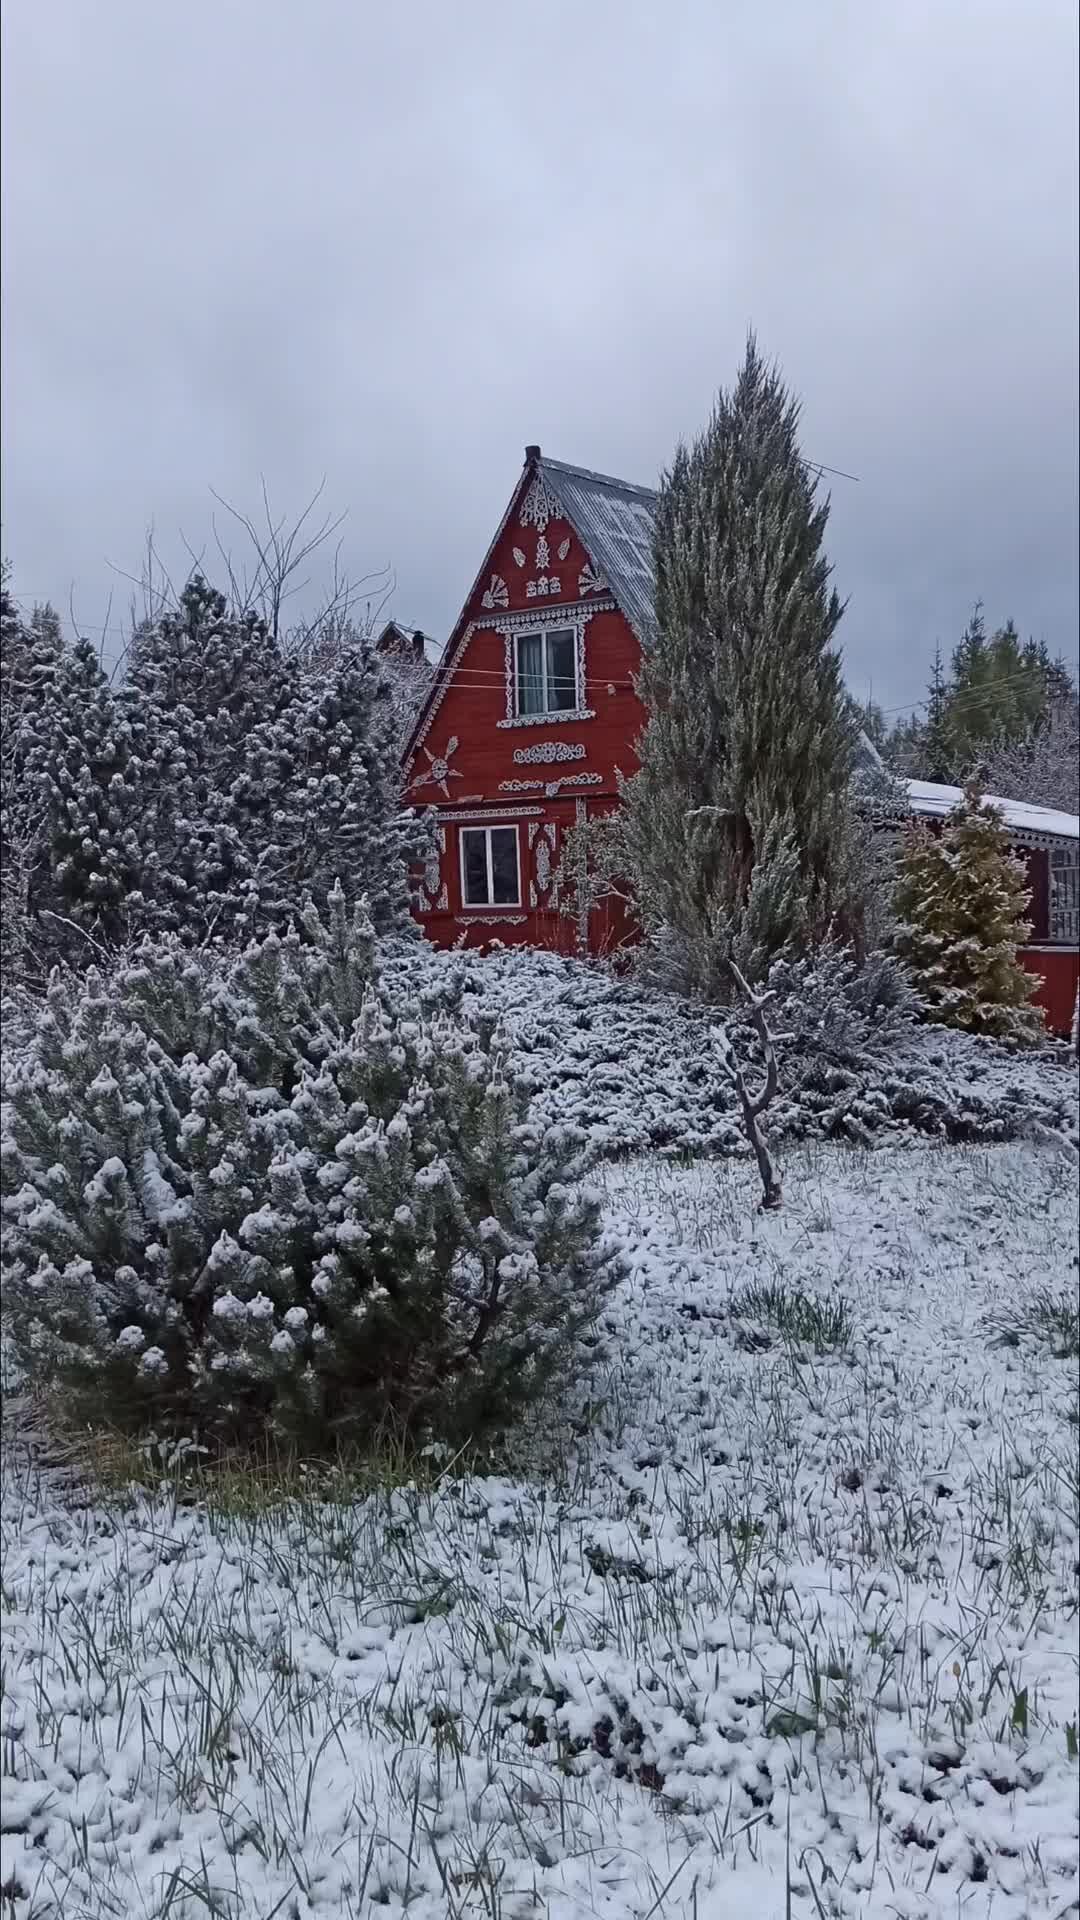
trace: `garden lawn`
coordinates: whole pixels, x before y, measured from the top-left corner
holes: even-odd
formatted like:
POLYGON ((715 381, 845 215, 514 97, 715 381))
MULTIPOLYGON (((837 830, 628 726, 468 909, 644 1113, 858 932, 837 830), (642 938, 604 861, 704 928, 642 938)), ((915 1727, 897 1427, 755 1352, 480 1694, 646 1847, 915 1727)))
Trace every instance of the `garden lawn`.
POLYGON ((679 1165, 653 1154, 600 1169, 609 1217, 630 1262, 572 1405, 544 1413, 486 1473, 426 1457, 419 1477, 370 1492, 311 1473, 276 1499, 254 1473, 244 1494, 181 1461, 146 1460, 147 1490, 99 1491, 40 1434, 36 1411, 9 1393, 3 1454, 2 1919, 321 1920, 405 1912, 411 1919, 770 1920, 788 1914, 1017 1920, 1077 1912, 1077 1162, 1063 1145, 893 1145, 876 1153, 818 1143, 783 1149, 784 1209, 759 1215, 752 1169, 733 1161, 679 1165))

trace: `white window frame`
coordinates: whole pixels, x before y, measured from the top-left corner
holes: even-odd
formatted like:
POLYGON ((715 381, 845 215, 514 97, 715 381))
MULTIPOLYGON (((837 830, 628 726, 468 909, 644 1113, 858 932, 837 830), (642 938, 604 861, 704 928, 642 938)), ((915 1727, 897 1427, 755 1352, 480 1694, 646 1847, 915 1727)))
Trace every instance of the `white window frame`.
POLYGON ((460 899, 463 911, 498 912, 505 909, 508 913, 522 906, 521 891, 522 871, 519 829, 515 823, 497 821, 462 824, 458 830, 460 899), (494 831, 511 832, 514 837, 516 872, 516 894, 514 900, 498 901, 493 900, 493 865, 491 835, 494 831), (465 858, 465 837, 471 833, 479 833, 485 837, 488 899, 472 903, 467 897, 465 858))
POLYGON ((582 652, 578 625, 573 619, 523 626, 513 632, 513 718, 527 722, 549 720, 571 719, 579 717, 583 703, 583 692, 581 684, 582 652), (569 635, 574 665, 574 696, 572 706, 560 709, 552 708, 549 700, 548 643, 553 634, 569 635), (542 674, 545 705, 538 713, 522 714, 520 708, 520 642, 525 639, 539 638, 541 645, 542 674))
POLYGON ((1080 941, 1080 847, 1051 847, 1047 864, 1047 928, 1049 945, 1074 946, 1080 941))

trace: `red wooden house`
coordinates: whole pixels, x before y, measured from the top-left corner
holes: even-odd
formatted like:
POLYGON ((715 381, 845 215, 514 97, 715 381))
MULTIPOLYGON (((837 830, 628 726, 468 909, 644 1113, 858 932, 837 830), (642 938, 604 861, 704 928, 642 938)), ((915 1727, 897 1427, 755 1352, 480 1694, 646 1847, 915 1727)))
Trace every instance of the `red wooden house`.
MULTIPOLYGON (((405 804, 437 810, 436 849, 416 882, 416 913, 435 944, 523 943, 582 955, 608 952, 627 935, 616 904, 597 908, 582 922, 560 906, 555 879, 564 834, 575 824, 618 803, 617 771, 629 775, 637 765, 633 747, 645 719, 632 680, 654 627, 653 491, 544 457, 536 446, 527 448, 525 466, 418 713, 406 757, 405 804)), ((1055 834, 1034 826, 1016 839, 1028 852, 1037 922, 1029 963, 1044 976, 1054 973, 1052 1023, 1067 1028, 1075 990, 1077 821, 1057 815, 1055 834), (1042 959, 1053 942, 1065 965, 1042 959)))

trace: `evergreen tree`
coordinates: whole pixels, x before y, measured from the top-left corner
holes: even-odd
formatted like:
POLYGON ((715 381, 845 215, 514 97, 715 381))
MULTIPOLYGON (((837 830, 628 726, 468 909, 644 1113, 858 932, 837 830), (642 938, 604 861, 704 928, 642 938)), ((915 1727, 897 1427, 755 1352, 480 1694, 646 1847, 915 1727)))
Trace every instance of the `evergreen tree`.
POLYGON ((28 1054, 9 1074, 3 1163, 5 1304, 19 1355, 36 1385, 62 1389, 85 1418, 251 1443, 272 1435, 306 1451, 364 1440, 391 1422, 459 1444, 507 1423, 575 1361, 578 1336, 594 1319, 621 1266, 601 1230, 598 1197, 582 1185, 584 1136, 570 1128, 535 1125, 525 1092, 508 1079, 490 1023, 470 1024, 456 1004, 393 1003, 373 971, 374 929, 361 911, 351 917, 338 890, 324 919, 309 907, 301 935, 271 936, 236 957, 188 953, 173 940, 148 942, 105 982, 91 971, 80 992, 56 982, 28 1054))
POLYGON ((30 766, 31 749, 42 736, 44 711, 55 699, 55 684, 63 649, 59 620, 51 607, 37 607, 25 622, 10 591, 10 570, 5 562, 0 580, 0 959, 8 976, 41 970, 34 929, 35 896, 43 871, 47 866, 43 805, 37 779, 30 766))
POLYGON ((306 893, 322 905, 339 876, 364 890, 378 931, 407 924, 407 825, 398 815, 396 742, 388 687, 369 643, 342 650, 315 675, 303 657, 284 653, 259 615, 230 608, 222 596, 198 576, 189 583, 176 610, 143 627, 136 639, 124 700, 139 747, 145 791, 153 796, 144 886, 150 903, 149 924, 193 937, 242 935, 287 922, 306 893))
POLYGON ((1054 712, 1076 698, 1076 688, 1063 662, 1052 659, 1045 644, 1030 640, 1022 645, 1013 620, 988 635, 981 602, 977 604, 952 656, 948 676, 937 648, 924 717, 900 722, 886 741, 885 757, 897 773, 947 784, 962 784, 970 774, 980 772, 989 756, 1032 742, 1054 712))
POLYGON ((412 852, 410 827, 399 811, 398 731, 391 686, 369 643, 360 643, 317 680, 288 665, 289 700, 249 744, 242 792, 235 786, 229 800, 238 818, 250 808, 254 821, 266 818, 261 908, 264 917, 279 921, 306 892, 323 905, 339 877, 363 891, 377 932, 413 925, 407 910, 407 860, 412 852))
MULTIPOLYGON (((926 719, 921 752, 926 770, 921 776, 931 781, 948 784, 954 771, 955 745, 940 644, 935 649, 935 655, 928 695, 926 719)), ((976 634, 972 644, 980 643, 976 634)))
POLYGON ((1012 855, 1001 813, 984 802, 974 781, 936 836, 921 825, 910 832, 901 861, 897 898, 898 925, 897 944, 929 1020, 1020 1043, 1033 1044, 1043 1032, 1042 1016, 1028 1004, 1036 982, 1018 961, 1016 952, 1032 932, 1025 915, 1029 897, 1023 865, 1012 855))
MULTIPOLYGON (((33 727, 27 726, 26 765, 42 808, 44 848, 48 877, 37 890, 34 910, 54 927, 54 941, 69 949, 56 924, 59 919, 83 935, 89 948, 122 940, 129 929, 129 908, 141 905, 143 873, 142 794, 127 721, 114 696, 91 643, 83 638, 61 655, 33 727)), ((70 957, 79 957, 77 940, 70 957)))
POLYGON ((828 512, 798 445, 799 408, 776 371, 763 362, 751 337, 735 390, 720 395, 708 427, 691 448, 681 447, 661 485, 656 541, 657 635, 644 657, 639 686, 649 714, 638 748, 641 768, 625 787, 625 837, 637 909, 648 936, 677 952, 684 986, 713 995, 728 996, 730 958, 752 979, 761 978, 771 955, 791 944, 822 937, 831 924, 857 925, 860 904, 851 889, 849 784, 856 736, 832 643, 842 611, 822 548, 828 512))

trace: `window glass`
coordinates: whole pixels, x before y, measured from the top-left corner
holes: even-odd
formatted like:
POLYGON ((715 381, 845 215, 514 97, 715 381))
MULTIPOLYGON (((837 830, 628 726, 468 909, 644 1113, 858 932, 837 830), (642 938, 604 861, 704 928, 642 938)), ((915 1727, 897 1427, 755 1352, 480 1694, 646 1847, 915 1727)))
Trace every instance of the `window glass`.
POLYGON ((573 630, 557 629, 547 633, 549 711, 572 711, 576 705, 575 666, 575 643, 573 630))
POLYGON ((466 905, 482 905, 488 903, 488 890, 486 833, 484 829, 463 831, 463 861, 464 897, 466 905))
POLYGON ((518 904, 517 831, 513 828, 493 828, 491 832, 491 860, 493 889, 492 898, 493 904, 518 904))
POLYGON ((543 658, 543 640, 539 633, 519 635, 517 643, 517 667, 518 671, 517 708, 519 715, 538 714, 546 711, 544 689, 543 658))

